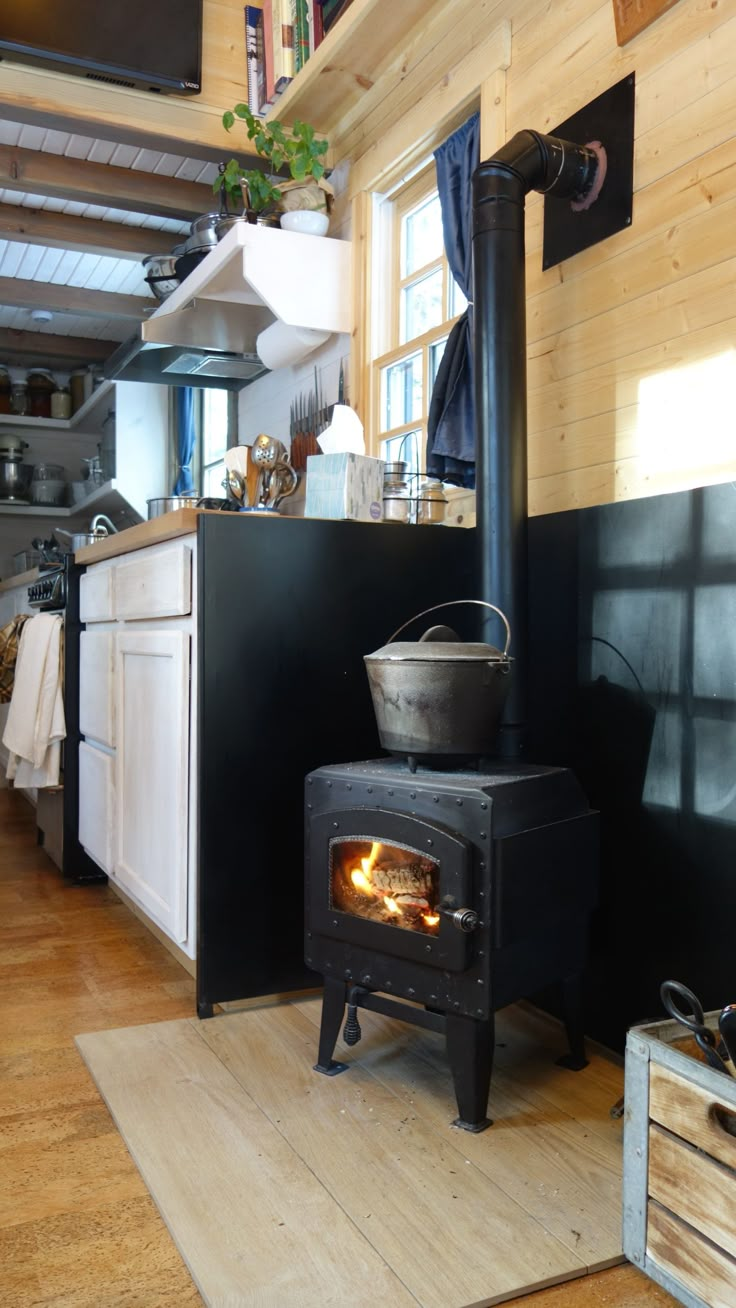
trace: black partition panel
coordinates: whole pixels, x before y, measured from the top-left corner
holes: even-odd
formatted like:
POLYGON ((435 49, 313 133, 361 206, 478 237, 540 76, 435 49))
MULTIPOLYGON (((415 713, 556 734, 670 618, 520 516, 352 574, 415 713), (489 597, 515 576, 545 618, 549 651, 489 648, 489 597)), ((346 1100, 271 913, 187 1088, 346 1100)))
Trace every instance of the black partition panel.
POLYGON ((595 920, 588 988, 587 1031, 611 1045, 621 1048, 628 1024, 665 1015, 659 997, 659 983, 672 976, 694 989, 708 1009, 736 1001, 736 969, 733 926, 736 916, 736 534, 733 527, 736 491, 730 484, 535 519, 530 522, 531 690, 535 761, 572 765, 601 816, 601 897, 595 920))
MULTIPOLYGON (((473 596, 473 530, 291 519, 243 519, 232 515, 201 515, 198 522, 199 684, 198 727, 199 848, 198 863, 198 1009, 206 1014, 213 1003, 292 990, 320 983, 303 963, 303 799, 305 774, 319 765, 379 756, 380 750, 362 656, 380 647, 404 620, 435 603, 473 596)), ((473 636, 474 616, 456 613, 460 633, 473 636)))

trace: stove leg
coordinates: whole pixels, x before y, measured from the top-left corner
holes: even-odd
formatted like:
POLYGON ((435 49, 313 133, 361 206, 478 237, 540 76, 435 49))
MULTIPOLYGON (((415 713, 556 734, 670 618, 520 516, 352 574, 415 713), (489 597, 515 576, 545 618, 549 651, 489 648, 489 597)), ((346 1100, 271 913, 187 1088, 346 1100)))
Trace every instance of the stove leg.
POLYGON ((319 1042, 318 1061, 313 1070, 332 1077, 347 1069, 349 1065, 334 1061, 332 1057, 343 1020, 347 988, 344 982, 329 976, 325 979, 319 1042))
POLYGON ((447 1052, 453 1079, 459 1115, 453 1122, 454 1126, 476 1133, 483 1131, 492 1124, 487 1114, 494 1048, 494 1018, 482 1021, 460 1015, 446 1014, 446 1038, 447 1052))
POLYGON ((570 1052, 556 1060, 556 1064, 575 1071, 584 1069, 588 1064, 585 1047, 584 1026, 583 974, 579 972, 566 977, 561 984, 563 1011, 563 1019, 570 1048, 570 1052))

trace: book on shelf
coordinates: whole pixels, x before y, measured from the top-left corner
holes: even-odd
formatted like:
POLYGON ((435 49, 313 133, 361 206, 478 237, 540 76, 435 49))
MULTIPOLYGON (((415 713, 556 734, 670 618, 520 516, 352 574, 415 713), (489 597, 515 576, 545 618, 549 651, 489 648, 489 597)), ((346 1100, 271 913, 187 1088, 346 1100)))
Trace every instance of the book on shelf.
POLYGON ((323 30, 325 34, 329 31, 350 5, 353 0, 316 0, 316 5, 321 11, 321 15, 323 30))
POLYGON ((260 111, 261 95, 259 87, 259 23, 260 31, 261 62, 263 57, 262 9, 249 4, 245 9, 246 35, 247 83, 247 101, 249 109, 256 114, 260 111))
POLYGON ((274 81, 273 91, 277 95, 284 91, 293 78, 295 70, 294 63, 294 38, 291 20, 291 0, 272 0, 272 34, 274 81))
POLYGON ((294 62, 295 73, 298 73, 308 60, 310 55, 309 21, 307 0, 291 0, 291 13, 293 36, 294 62))
POLYGON ((262 113, 273 104, 275 90, 274 69, 274 51, 273 32, 274 10, 277 0, 263 0, 264 63, 265 75, 265 98, 262 102, 260 108, 262 113))

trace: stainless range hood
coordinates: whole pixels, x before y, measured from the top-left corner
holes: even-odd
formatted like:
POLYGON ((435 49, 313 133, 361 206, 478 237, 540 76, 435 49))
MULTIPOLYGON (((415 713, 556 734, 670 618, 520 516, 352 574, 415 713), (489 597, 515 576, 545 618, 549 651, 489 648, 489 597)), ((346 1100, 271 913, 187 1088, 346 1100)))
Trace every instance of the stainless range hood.
POLYGON ((195 346, 157 345, 145 342, 137 334, 120 345, 110 356, 104 366, 104 377, 113 380, 146 382, 170 386, 186 386, 223 389, 237 392, 269 371, 254 351, 241 354, 202 348, 195 346))

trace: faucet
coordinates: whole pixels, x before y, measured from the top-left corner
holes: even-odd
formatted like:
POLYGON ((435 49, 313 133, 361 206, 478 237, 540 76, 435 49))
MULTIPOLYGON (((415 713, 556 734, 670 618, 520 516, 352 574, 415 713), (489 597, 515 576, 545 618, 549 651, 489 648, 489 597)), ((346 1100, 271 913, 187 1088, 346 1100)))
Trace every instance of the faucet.
POLYGON ((99 513, 93 517, 90 526, 90 534, 96 535, 100 526, 105 527, 107 534, 117 534, 117 529, 110 519, 104 513, 99 513))

